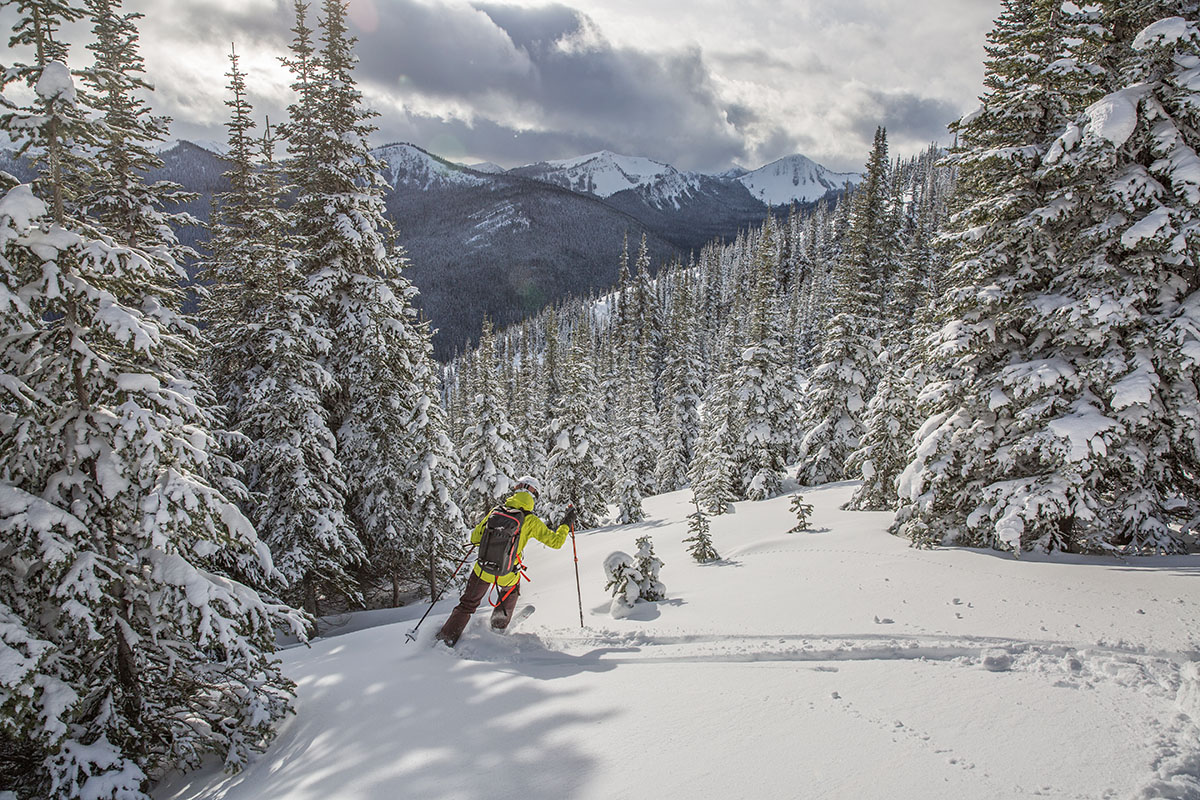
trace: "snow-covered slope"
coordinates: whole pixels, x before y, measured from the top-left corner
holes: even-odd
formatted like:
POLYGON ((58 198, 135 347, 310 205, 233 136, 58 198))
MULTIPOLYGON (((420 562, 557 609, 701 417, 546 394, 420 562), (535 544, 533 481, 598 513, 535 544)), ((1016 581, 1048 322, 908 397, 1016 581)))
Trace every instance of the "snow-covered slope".
POLYGON ((547 161, 514 169, 512 173, 561 186, 577 192, 607 198, 619 192, 634 189, 644 191, 648 200, 658 207, 678 204, 679 200, 699 188, 699 176, 681 172, 672 166, 645 158, 620 155, 605 150, 571 159, 547 161))
POLYGON ((371 152, 386 166, 381 172, 385 180, 394 188, 402 184, 408 188, 425 190, 450 186, 469 187, 486 186, 490 181, 485 175, 433 155, 412 144, 398 143, 377 148, 371 152))
POLYGON ((534 544, 525 554, 532 582, 523 584, 520 602, 536 605, 536 613, 508 637, 490 633, 482 609, 452 652, 430 642, 456 599, 443 599, 409 645, 404 636, 425 609, 416 607, 345 620, 348 633, 284 652, 285 667, 299 685, 298 712, 269 751, 239 775, 222 774, 221 767, 169 779, 154 795, 160 800, 392 800, 398 796, 437 800, 512 797, 534 800, 610 800, 614 798, 887 798, 891 800, 1200 797, 1200 558, 1021 558, 970 549, 919 551, 885 532, 891 514, 840 511, 853 486, 838 484, 804 491, 815 507, 810 531, 793 534, 787 498, 736 505, 734 513, 712 519, 712 540, 725 560, 701 567, 685 552, 689 491, 648 499, 646 523, 584 532, 577 539, 584 625, 580 625, 571 543, 556 552, 534 544), (668 599, 639 605, 628 619, 612 619, 600 565, 615 549, 633 553, 640 535, 651 535, 668 599))
POLYGON ((861 181, 861 175, 854 173, 836 173, 802 155, 793 155, 778 160, 758 169, 735 178, 746 187, 755 198, 770 205, 785 205, 795 202, 811 202, 820 198, 830 191, 844 189, 846 183, 856 184, 861 181))

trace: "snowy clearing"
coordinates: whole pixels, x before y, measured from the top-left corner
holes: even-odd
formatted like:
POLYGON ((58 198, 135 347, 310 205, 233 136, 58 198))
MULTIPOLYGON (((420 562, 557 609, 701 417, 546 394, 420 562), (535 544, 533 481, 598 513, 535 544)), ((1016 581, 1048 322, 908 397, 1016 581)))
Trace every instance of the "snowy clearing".
POLYGON ((473 618, 455 652, 430 643, 455 600, 444 599, 422 627, 415 645, 403 640, 424 607, 356 616, 335 634, 283 654, 288 673, 299 684, 298 715, 287 723, 272 749, 236 777, 214 769, 173 777, 154 794, 160 800, 357 800, 501 798, 789 797, 888 798, 1200 798, 1200 556, 1120 560, 1078 557, 1021 558, 977 550, 920 551, 885 533, 891 514, 840 511, 854 484, 844 483, 804 491, 815 507, 810 532, 789 535, 788 497, 736 504, 735 513, 712 519, 712 538, 724 561, 700 567, 684 551, 690 491, 648 499, 646 523, 584 532, 578 536, 585 628, 580 629, 570 542, 558 552, 534 544, 526 553, 531 577, 520 598, 538 610, 508 637, 486 630, 486 607, 473 618), (651 534, 669 599, 638 605, 627 619, 612 619, 600 565, 607 555, 651 534))

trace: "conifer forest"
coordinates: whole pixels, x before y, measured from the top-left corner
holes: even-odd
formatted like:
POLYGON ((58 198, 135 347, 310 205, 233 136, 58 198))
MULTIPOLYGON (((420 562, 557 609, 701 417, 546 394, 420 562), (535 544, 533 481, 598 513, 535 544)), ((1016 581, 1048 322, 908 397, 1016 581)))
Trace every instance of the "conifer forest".
POLYGON ((282 636, 310 636, 317 616, 428 601, 454 573, 467 531, 527 473, 542 482, 538 514, 556 522, 573 503, 581 529, 642 521, 644 498, 690 487, 698 532, 735 502, 778 498, 790 478, 802 486, 857 480, 850 508, 895 513, 891 531, 917 548, 974 547, 1010 553, 1152 555, 1195 552, 1200 502, 1200 6, 1195 0, 1004 0, 987 41, 980 108, 950 124, 954 145, 899 155, 879 126, 858 185, 812 206, 776 207, 756 226, 676 260, 653 264, 643 238, 629 237, 611 289, 561 301, 501 330, 482 318, 476 347, 439 363, 407 268, 402 223, 384 216, 382 166, 368 147, 375 120, 355 82, 356 58, 343 0, 293 2, 288 118, 268 121, 255 114, 236 44, 225 72, 228 188, 215 199, 206 248, 181 245, 180 186, 146 181, 170 122, 154 113, 135 15, 115 0, 7 0, 17 16, 3 70, 0 125, 37 175, 28 184, 0 171, 0 789, 24 798, 144 798, 164 772, 196 766, 215 753, 233 771, 266 747, 292 708, 296 689, 273 656, 282 636), (66 41, 83 24, 91 36, 66 41))

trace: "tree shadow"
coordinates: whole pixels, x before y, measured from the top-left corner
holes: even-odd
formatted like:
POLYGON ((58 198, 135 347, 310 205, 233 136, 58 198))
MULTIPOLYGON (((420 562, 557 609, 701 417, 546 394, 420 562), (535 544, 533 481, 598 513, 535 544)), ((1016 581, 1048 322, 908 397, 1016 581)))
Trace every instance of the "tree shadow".
POLYGON ((435 625, 406 647, 403 625, 391 625, 316 643, 287 672, 298 683, 298 715, 287 723, 272 748, 237 774, 176 776, 153 795, 160 800, 243 800, 295 796, 352 796, 359 800, 393 800, 402 797, 442 800, 497 796, 496 776, 520 776, 522 799, 556 800, 581 794, 598 764, 587 751, 573 745, 564 731, 598 725, 619 710, 581 711, 575 698, 584 690, 547 680, 616 668, 601 661, 604 654, 617 648, 603 648, 575 657, 552 653, 531 634, 512 634, 528 658, 499 665, 430 646, 435 625), (546 771, 544 760, 552 752, 555 769, 546 771), (538 680, 512 680, 512 672, 538 680))

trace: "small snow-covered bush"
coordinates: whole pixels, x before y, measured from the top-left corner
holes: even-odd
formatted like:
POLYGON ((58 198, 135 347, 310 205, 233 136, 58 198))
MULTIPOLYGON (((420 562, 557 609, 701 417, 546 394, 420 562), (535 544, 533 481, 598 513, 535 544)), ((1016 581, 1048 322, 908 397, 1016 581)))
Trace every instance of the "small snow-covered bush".
POLYGON ((791 533, 798 533, 809 529, 809 517, 813 510, 812 504, 805 502, 802 495, 798 493, 791 497, 790 511, 796 515, 797 525, 790 530, 791 533))
POLYGON ((610 612, 614 618, 626 617, 639 598, 641 588, 642 574, 637 568, 634 560, 627 552, 615 551, 604 560, 604 568, 607 581, 605 588, 611 591, 613 595, 610 612))
POLYGON ((636 568, 641 575, 639 598, 648 601, 657 601, 665 598, 665 586, 659 579, 659 570, 664 563, 655 556, 650 536, 642 536, 635 541, 638 547, 636 568))

